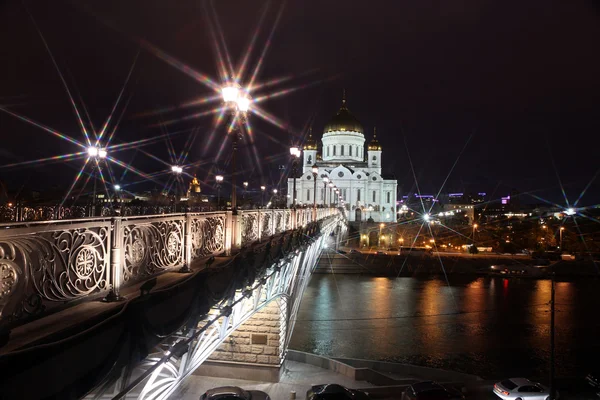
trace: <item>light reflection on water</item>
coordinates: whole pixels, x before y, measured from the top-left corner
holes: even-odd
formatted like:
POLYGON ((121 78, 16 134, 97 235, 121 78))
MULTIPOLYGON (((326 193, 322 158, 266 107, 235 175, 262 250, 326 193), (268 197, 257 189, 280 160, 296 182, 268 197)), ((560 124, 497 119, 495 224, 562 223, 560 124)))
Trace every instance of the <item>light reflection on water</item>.
MULTIPOLYGON (((305 293, 291 343, 291 348, 329 356, 374 359, 453 369, 486 377, 527 375, 533 377, 547 376, 549 357, 550 281, 475 277, 452 277, 450 287, 443 279, 395 278, 381 278, 346 275, 315 275, 305 293)), ((600 305, 600 280, 579 280, 556 283, 556 340, 557 374, 564 376, 585 375, 600 357, 598 310, 600 305)))

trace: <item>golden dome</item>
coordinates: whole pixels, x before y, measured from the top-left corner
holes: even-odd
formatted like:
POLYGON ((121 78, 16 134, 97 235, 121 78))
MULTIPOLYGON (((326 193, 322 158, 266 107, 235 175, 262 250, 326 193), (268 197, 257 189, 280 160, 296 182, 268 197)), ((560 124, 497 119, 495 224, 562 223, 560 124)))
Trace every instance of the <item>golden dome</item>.
POLYGON ((304 145, 304 150, 317 150, 317 142, 313 139, 312 134, 312 128, 310 128, 309 131, 309 135, 304 145))
POLYGON ((324 129, 324 133, 333 132, 340 132, 338 131, 346 132, 350 132, 365 133, 362 125, 350 112, 346 106, 346 102, 345 91, 344 92, 342 102, 342 106, 336 115, 326 124, 324 129))
POLYGON ((189 185, 188 192, 191 193, 200 193, 201 191, 201 187, 199 182, 195 174, 194 175, 189 185))
POLYGON ((376 128, 374 128, 374 131, 373 138, 369 144, 368 146, 368 150, 371 151, 381 151, 382 149, 382 148, 376 137, 376 128))

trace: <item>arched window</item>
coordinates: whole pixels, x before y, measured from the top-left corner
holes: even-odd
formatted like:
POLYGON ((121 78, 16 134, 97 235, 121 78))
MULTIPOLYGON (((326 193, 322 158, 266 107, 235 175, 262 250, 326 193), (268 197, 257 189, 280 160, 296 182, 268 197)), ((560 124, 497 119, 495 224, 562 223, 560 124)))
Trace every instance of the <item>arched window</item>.
POLYGON ((361 201, 361 189, 357 189, 357 201, 361 201))
POLYGON ((387 203, 390 203, 390 200, 391 192, 388 191, 387 194, 387 203))
POLYGON ((371 201, 376 202, 376 191, 373 191, 373 200, 371 201))
POLYGON ((330 155, 330 146, 327 146, 327 157, 331 156, 330 155))
POLYGON ((336 147, 334 144, 333 149, 333 156, 336 156, 336 147))
POLYGON ((310 201, 310 189, 307 189, 307 195, 306 200, 309 201, 310 201))
POLYGON ((341 154, 343 157, 344 153, 344 145, 341 145, 341 154))

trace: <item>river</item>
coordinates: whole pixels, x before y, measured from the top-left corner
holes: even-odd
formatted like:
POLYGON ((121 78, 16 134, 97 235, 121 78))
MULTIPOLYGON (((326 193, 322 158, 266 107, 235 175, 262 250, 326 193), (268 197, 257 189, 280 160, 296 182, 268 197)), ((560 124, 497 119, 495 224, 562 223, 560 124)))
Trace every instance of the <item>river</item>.
MULTIPOLYGON (((550 311, 551 281, 545 280, 450 276, 450 285, 442 278, 385 278, 350 275, 314 275, 304 294, 291 342, 290 348, 327 356, 382 360, 455 370, 492 379, 514 376, 523 376, 542 379, 548 376, 550 356, 550 311)), ((555 283, 556 304, 556 376, 572 377, 585 375, 591 367, 597 366, 600 359, 600 279, 589 279, 555 283)))

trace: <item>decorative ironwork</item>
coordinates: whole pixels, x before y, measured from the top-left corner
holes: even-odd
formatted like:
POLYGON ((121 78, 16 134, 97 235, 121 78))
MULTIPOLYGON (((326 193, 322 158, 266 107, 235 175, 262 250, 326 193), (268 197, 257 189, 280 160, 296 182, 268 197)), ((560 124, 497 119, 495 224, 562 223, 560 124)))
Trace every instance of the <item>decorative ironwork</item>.
POLYGON ((261 234, 262 238, 267 238, 273 234, 272 231, 272 213, 268 212, 264 212, 266 213, 261 213, 261 234))
POLYGON ((254 211, 255 212, 243 212, 241 222, 241 242, 242 246, 249 244, 258 240, 259 236, 259 229, 258 212, 254 211))
POLYGON ((180 267, 184 263, 183 252, 183 244, 184 222, 182 217, 168 217, 152 219, 132 219, 123 223, 123 259, 122 274, 123 282, 129 282, 140 277, 152 275, 163 271, 180 267))
POLYGON ((206 217, 192 216, 191 221, 191 225, 192 259, 199 257, 223 252, 225 248, 225 226, 226 214, 217 215, 206 217))
MULTIPOLYGON (((176 214, 168 216, 134 217, 115 217, 108 219, 66 220, 55 222, 22 222, 5 225, 0 232, 0 324, 39 314, 67 302, 113 289, 118 292, 121 286, 152 275, 179 268, 198 257, 219 254, 235 246, 227 243, 226 229, 232 214, 220 212, 176 214)), ((299 209, 294 213, 290 210, 241 211, 241 245, 244 246, 292 228, 304 226, 311 209, 299 209), (296 225, 291 222, 293 214, 297 217, 296 225)), ((19 213, 32 213, 33 217, 38 218, 55 211, 52 207, 42 207, 38 209, 20 209, 19 213)), ((63 208, 58 209, 58 218, 65 218, 86 211, 81 207, 63 208)), ((328 210, 321 215, 330 215, 333 210, 328 210)))
POLYGON ((109 274, 110 224, 101 222, 96 226, 90 225, 72 227, 62 226, 40 226, 33 236, 30 228, 17 228, 4 231, 0 237, 0 318, 14 319, 29 315, 33 315, 67 301, 73 300, 106 290, 109 284, 109 274))

